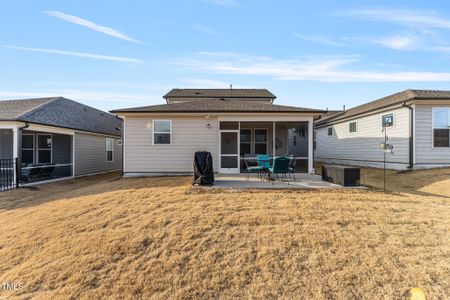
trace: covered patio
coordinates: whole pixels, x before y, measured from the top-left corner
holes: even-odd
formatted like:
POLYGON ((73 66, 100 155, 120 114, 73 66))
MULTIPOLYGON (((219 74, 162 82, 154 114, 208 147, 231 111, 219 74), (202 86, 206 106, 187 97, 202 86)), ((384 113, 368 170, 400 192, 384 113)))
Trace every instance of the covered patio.
POLYGON ((294 173, 313 173, 313 155, 312 142, 313 131, 312 118, 287 118, 270 121, 261 121, 260 118, 248 118, 237 120, 221 120, 219 134, 220 134, 219 147, 219 174, 232 174, 247 173, 249 168, 258 164, 257 158, 261 155, 267 155, 270 164, 273 164, 274 159, 278 157, 288 157, 291 161, 291 166, 294 173))
POLYGON ((32 184, 38 182, 69 177, 73 177, 73 134, 69 130, 46 126, 31 124, 24 126, 20 126, 17 124, 3 124, 0 128, 0 179, 2 187, 16 185, 17 181, 20 185, 32 184))
POLYGON ((73 176, 73 136, 54 132, 48 132, 27 130, 23 130, 21 134, 21 143, 19 149, 20 173, 20 184, 26 184, 49 180, 58 179, 73 176))

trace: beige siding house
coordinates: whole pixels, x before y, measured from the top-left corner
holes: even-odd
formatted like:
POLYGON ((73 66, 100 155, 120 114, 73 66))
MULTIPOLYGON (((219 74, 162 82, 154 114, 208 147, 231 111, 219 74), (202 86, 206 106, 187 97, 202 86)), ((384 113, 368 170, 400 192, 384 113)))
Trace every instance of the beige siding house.
POLYGON ((382 167, 384 162, 384 150, 380 148, 380 143, 384 142, 385 132, 388 138, 388 143, 394 146, 393 152, 386 155, 387 167, 395 169, 429 168, 436 167, 450 166, 450 91, 407 90, 345 111, 330 113, 325 115, 315 123, 315 161, 325 163, 332 163, 363 166, 382 167))
MULTIPOLYGON (((0 182, 6 182, 8 186, 19 184, 25 185, 78 176, 122 170, 122 120, 113 115, 62 97, 54 97, 52 98, 43 98, 0 101, 0 169, 4 172, 0 174, 0 182)), ((5 188, 0 186, 0 190, 5 188)))
POLYGON ((193 172, 193 159, 196 151, 207 151, 212 153, 215 173, 239 173, 245 171, 245 158, 262 154, 272 157, 284 155, 288 155, 296 159, 296 172, 313 172, 313 159, 312 138, 314 118, 320 115, 323 111, 306 108, 277 105, 273 104, 276 97, 266 89, 174 89, 164 96, 166 104, 115 110, 111 112, 124 119, 124 173, 131 176, 140 175, 189 174, 193 172))

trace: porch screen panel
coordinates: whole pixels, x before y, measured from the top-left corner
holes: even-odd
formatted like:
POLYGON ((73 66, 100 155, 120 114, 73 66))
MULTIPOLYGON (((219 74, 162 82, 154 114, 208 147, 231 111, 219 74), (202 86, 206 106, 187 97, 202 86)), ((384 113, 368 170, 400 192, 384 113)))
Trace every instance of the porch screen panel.
POLYGON ((308 172, 308 154, 309 149, 308 144, 308 122, 276 122, 276 129, 275 156, 281 156, 285 155, 291 157, 295 162, 294 164, 296 172, 308 172))
POLYGON ((23 165, 27 165, 35 163, 34 162, 34 135, 32 134, 22 134, 22 143, 21 158, 21 162, 23 165))
POLYGON ((242 156, 246 154, 250 154, 251 152, 251 141, 252 143, 251 134, 252 130, 250 129, 241 129, 240 134, 240 155, 242 156))
POLYGON ((238 166, 238 162, 236 158, 237 157, 231 156, 222 156, 221 159, 221 167, 224 168, 237 168, 238 166))
POLYGON ((255 154, 267 154, 268 133, 268 130, 266 129, 255 129, 255 146, 254 144, 255 150, 255 154))
POLYGON ((221 135, 221 154, 223 154, 227 155, 232 154, 237 155, 238 153, 237 137, 237 133, 233 132, 222 132, 221 135))
POLYGON ((38 163, 47 163, 47 164, 51 163, 52 136, 50 135, 37 135, 38 139, 37 143, 38 147, 38 163))

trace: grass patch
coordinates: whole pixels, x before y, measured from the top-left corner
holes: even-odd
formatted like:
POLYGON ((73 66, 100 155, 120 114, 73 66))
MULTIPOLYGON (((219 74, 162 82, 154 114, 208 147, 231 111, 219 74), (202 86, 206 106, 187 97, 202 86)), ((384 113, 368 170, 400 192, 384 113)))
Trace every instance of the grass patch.
POLYGON ((422 288, 429 299, 446 298, 450 293, 450 206, 444 190, 433 191, 439 180, 418 189, 429 194, 385 194, 375 191, 353 190, 307 191, 245 190, 241 191, 192 189, 187 177, 123 179, 114 174, 74 180, 41 186, 36 190, 22 189, 0 193, 0 282, 24 283, 24 288, 16 291, 0 291, 0 297, 17 298, 168 298, 311 298, 361 299, 399 298, 407 288, 417 286, 422 288))

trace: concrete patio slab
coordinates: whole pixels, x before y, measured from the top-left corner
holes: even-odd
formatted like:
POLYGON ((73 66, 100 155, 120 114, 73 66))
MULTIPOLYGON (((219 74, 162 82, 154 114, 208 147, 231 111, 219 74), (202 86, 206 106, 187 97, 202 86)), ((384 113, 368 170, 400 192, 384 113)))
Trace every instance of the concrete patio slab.
POLYGON ((320 175, 302 174, 295 174, 296 180, 291 180, 288 182, 284 182, 276 181, 272 182, 265 180, 258 179, 253 173, 247 182, 246 174, 237 174, 223 175, 225 174, 216 175, 214 187, 213 185, 212 188, 225 188, 248 189, 330 189, 343 188, 342 186, 324 181, 323 182, 320 175))

